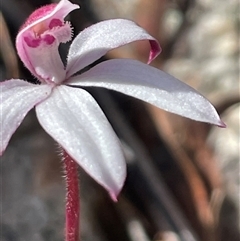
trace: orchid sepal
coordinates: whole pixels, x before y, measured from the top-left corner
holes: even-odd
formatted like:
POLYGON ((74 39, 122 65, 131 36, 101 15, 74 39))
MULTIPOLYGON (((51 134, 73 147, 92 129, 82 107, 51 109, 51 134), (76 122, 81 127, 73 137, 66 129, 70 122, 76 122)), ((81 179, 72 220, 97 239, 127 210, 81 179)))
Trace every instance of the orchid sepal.
POLYGON ((36 111, 39 122, 48 134, 54 138, 66 151, 87 173, 107 190, 112 198, 115 201, 122 187, 126 176, 126 167, 120 143, 117 137, 102 111, 91 95, 86 91, 82 89, 65 86, 57 86, 54 90, 50 98, 36 106, 36 111))
POLYGON ((0 157, 6 148, 11 137, 21 123, 28 112, 36 105, 47 98, 51 94, 52 88, 50 85, 38 85, 32 84, 22 80, 14 79, 9 80, 0 83, 1 97, 1 101, 0 105, 1 115, 0 146, 0 157))
POLYGON ((150 51, 148 61, 148 63, 152 62, 161 52, 162 50, 157 40, 136 24, 132 21, 124 19, 111 19, 104 21, 100 22, 85 29, 76 36, 73 41, 69 49, 67 61, 68 63, 66 69, 67 74, 66 75, 67 79, 77 72, 84 68, 88 65, 99 59, 109 51, 114 49, 136 41, 148 40, 150 44, 150 51))
POLYGON ((95 66, 88 71, 80 75, 76 75, 68 80, 67 84, 71 86, 86 87, 101 87, 113 90, 134 97, 152 104, 166 111, 186 117, 194 120, 213 124, 221 127, 225 127, 225 125, 220 118, 212 104, 204 97, 194 89, 170 75, 160 70, 135 60, 127 59, 113 59, 101 63, 95 66))

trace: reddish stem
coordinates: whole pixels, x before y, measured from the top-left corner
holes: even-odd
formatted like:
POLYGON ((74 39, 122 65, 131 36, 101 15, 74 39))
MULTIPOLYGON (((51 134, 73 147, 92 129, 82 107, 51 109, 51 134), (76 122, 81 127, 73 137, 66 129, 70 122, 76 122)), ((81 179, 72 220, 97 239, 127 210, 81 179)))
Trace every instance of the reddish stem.
POLYGON ((66 181, 67 194, 66 195, 66 220, 65 241, 79 241, 79 227, 80 221, 79 217, 80 211, 79 187, 78 176, 78 166, 76 162, 67 154, 65 150, 63 150, 63 155, 65 167, 66 181))

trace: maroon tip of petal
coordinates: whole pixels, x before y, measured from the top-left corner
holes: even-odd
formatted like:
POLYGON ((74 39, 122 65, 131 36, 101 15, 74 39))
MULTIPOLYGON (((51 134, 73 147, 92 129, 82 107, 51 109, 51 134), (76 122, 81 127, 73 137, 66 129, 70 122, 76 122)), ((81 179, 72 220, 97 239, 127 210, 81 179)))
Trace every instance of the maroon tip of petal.
POLYGON ((111 198, 114 202, 118 202, 118 199, 116 194, 112 192, 109 192, 109 194, 111 198))
POLYGON ((221 128, 226 128, 227 126, 221 119, 219 123, 217 126, 221 128))
POLYGON ((150 54, 149 57, 148 64, 149 64, 160 54, 162 50, 158 42, 159 41, 153 40, 149 40, 151 48, 150 54))

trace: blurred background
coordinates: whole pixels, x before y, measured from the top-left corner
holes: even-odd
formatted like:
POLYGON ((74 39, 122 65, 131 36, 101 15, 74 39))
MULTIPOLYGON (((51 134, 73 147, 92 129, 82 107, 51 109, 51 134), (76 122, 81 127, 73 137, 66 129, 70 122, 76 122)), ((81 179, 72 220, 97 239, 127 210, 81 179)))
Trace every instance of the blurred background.
MULTIPOLYGON (((81 190, 81 241, 239 241, 239 199, 240 195, 239 164, 239 111, 239 1, 233 0, 71 0, 81 6, 80 10, 75 11, 69 16, 76 34, 83 29, 102 20, 114 18, 127 18, 135 21, 161 42, 163 52, 152 64, 195 88, 210 99, 228 127, 224 129, 202 123, 195 122, 163 111, 140 101, 121 94, 103 89, 88 88, 103 110, 123 144, 128 168, 128 176, 118 203, 113 203, 106 192, 79 168, 79 175, 81 190)), ((1 187, 0 192, 0 241, 60 241, 64 239, 65 189, 61 159, 58 155, 58 145, 41 129, 33 110, 27 116, 12 138, 6 151, 1 159, 0 170, 1 187)), ((50 3, 50 0, 2 0, 0 18, 0 80, 15 78, 32 80, 32 76, 23 66, 16 55, 14 43, 19 28, 32 11, 41 6, 50 3)), ((131 58, 146 62, 149 49, 147 41, 133 44, 110 52, 100 61, 112 58, 131 58)), ((67 48, 63 46, 61 50, 64 55, 67 48)))

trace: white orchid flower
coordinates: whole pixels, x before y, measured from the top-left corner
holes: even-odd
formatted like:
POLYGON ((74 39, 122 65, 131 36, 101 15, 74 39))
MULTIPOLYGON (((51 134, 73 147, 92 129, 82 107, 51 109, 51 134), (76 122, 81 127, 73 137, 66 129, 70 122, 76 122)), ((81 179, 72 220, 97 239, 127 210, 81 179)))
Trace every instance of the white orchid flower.
POLYGON ((62 0, 57 4, 47 5, 37 10, 30 16, 17 35, 16 45, 19 56, 25 65, 38 80, 40 84, 34 84, 18 79, 12 79, 0 83, 0 108, 1 112, 0 153, 2 155, 11 137, 21 123, 28 112, 35 107, 38 120, 46 132, 65 149, 70 156, 92 177, 108 191, 114 200, 122 188, 126 174, 126 166, 119 141, 104 114, 92 96, 81 87, 89 86, 102 87, 123 93, 145 101, 165 110, 194 120, 211 123, 220 126, 224 126, 213 106, 201 95, 192 88, 168 74, 135 60, 117 59, 105 61, 86 71, 81 74, 75 74, 104 55, 110 50, 129 43, 140 40, 149 40, 151 48, 149 59, 149 64, 160 52, 160 47, 157 41, 144 30, 133 22, 128 20, 116 19, 104 21, 91 26, 79 33, 72 43, 68 53, 66 66, 62 63, 58 49, 60 44, 71 40, 72 32, 70 23, 63 21, 67 14, 80 7, 66 0, 62 0))

